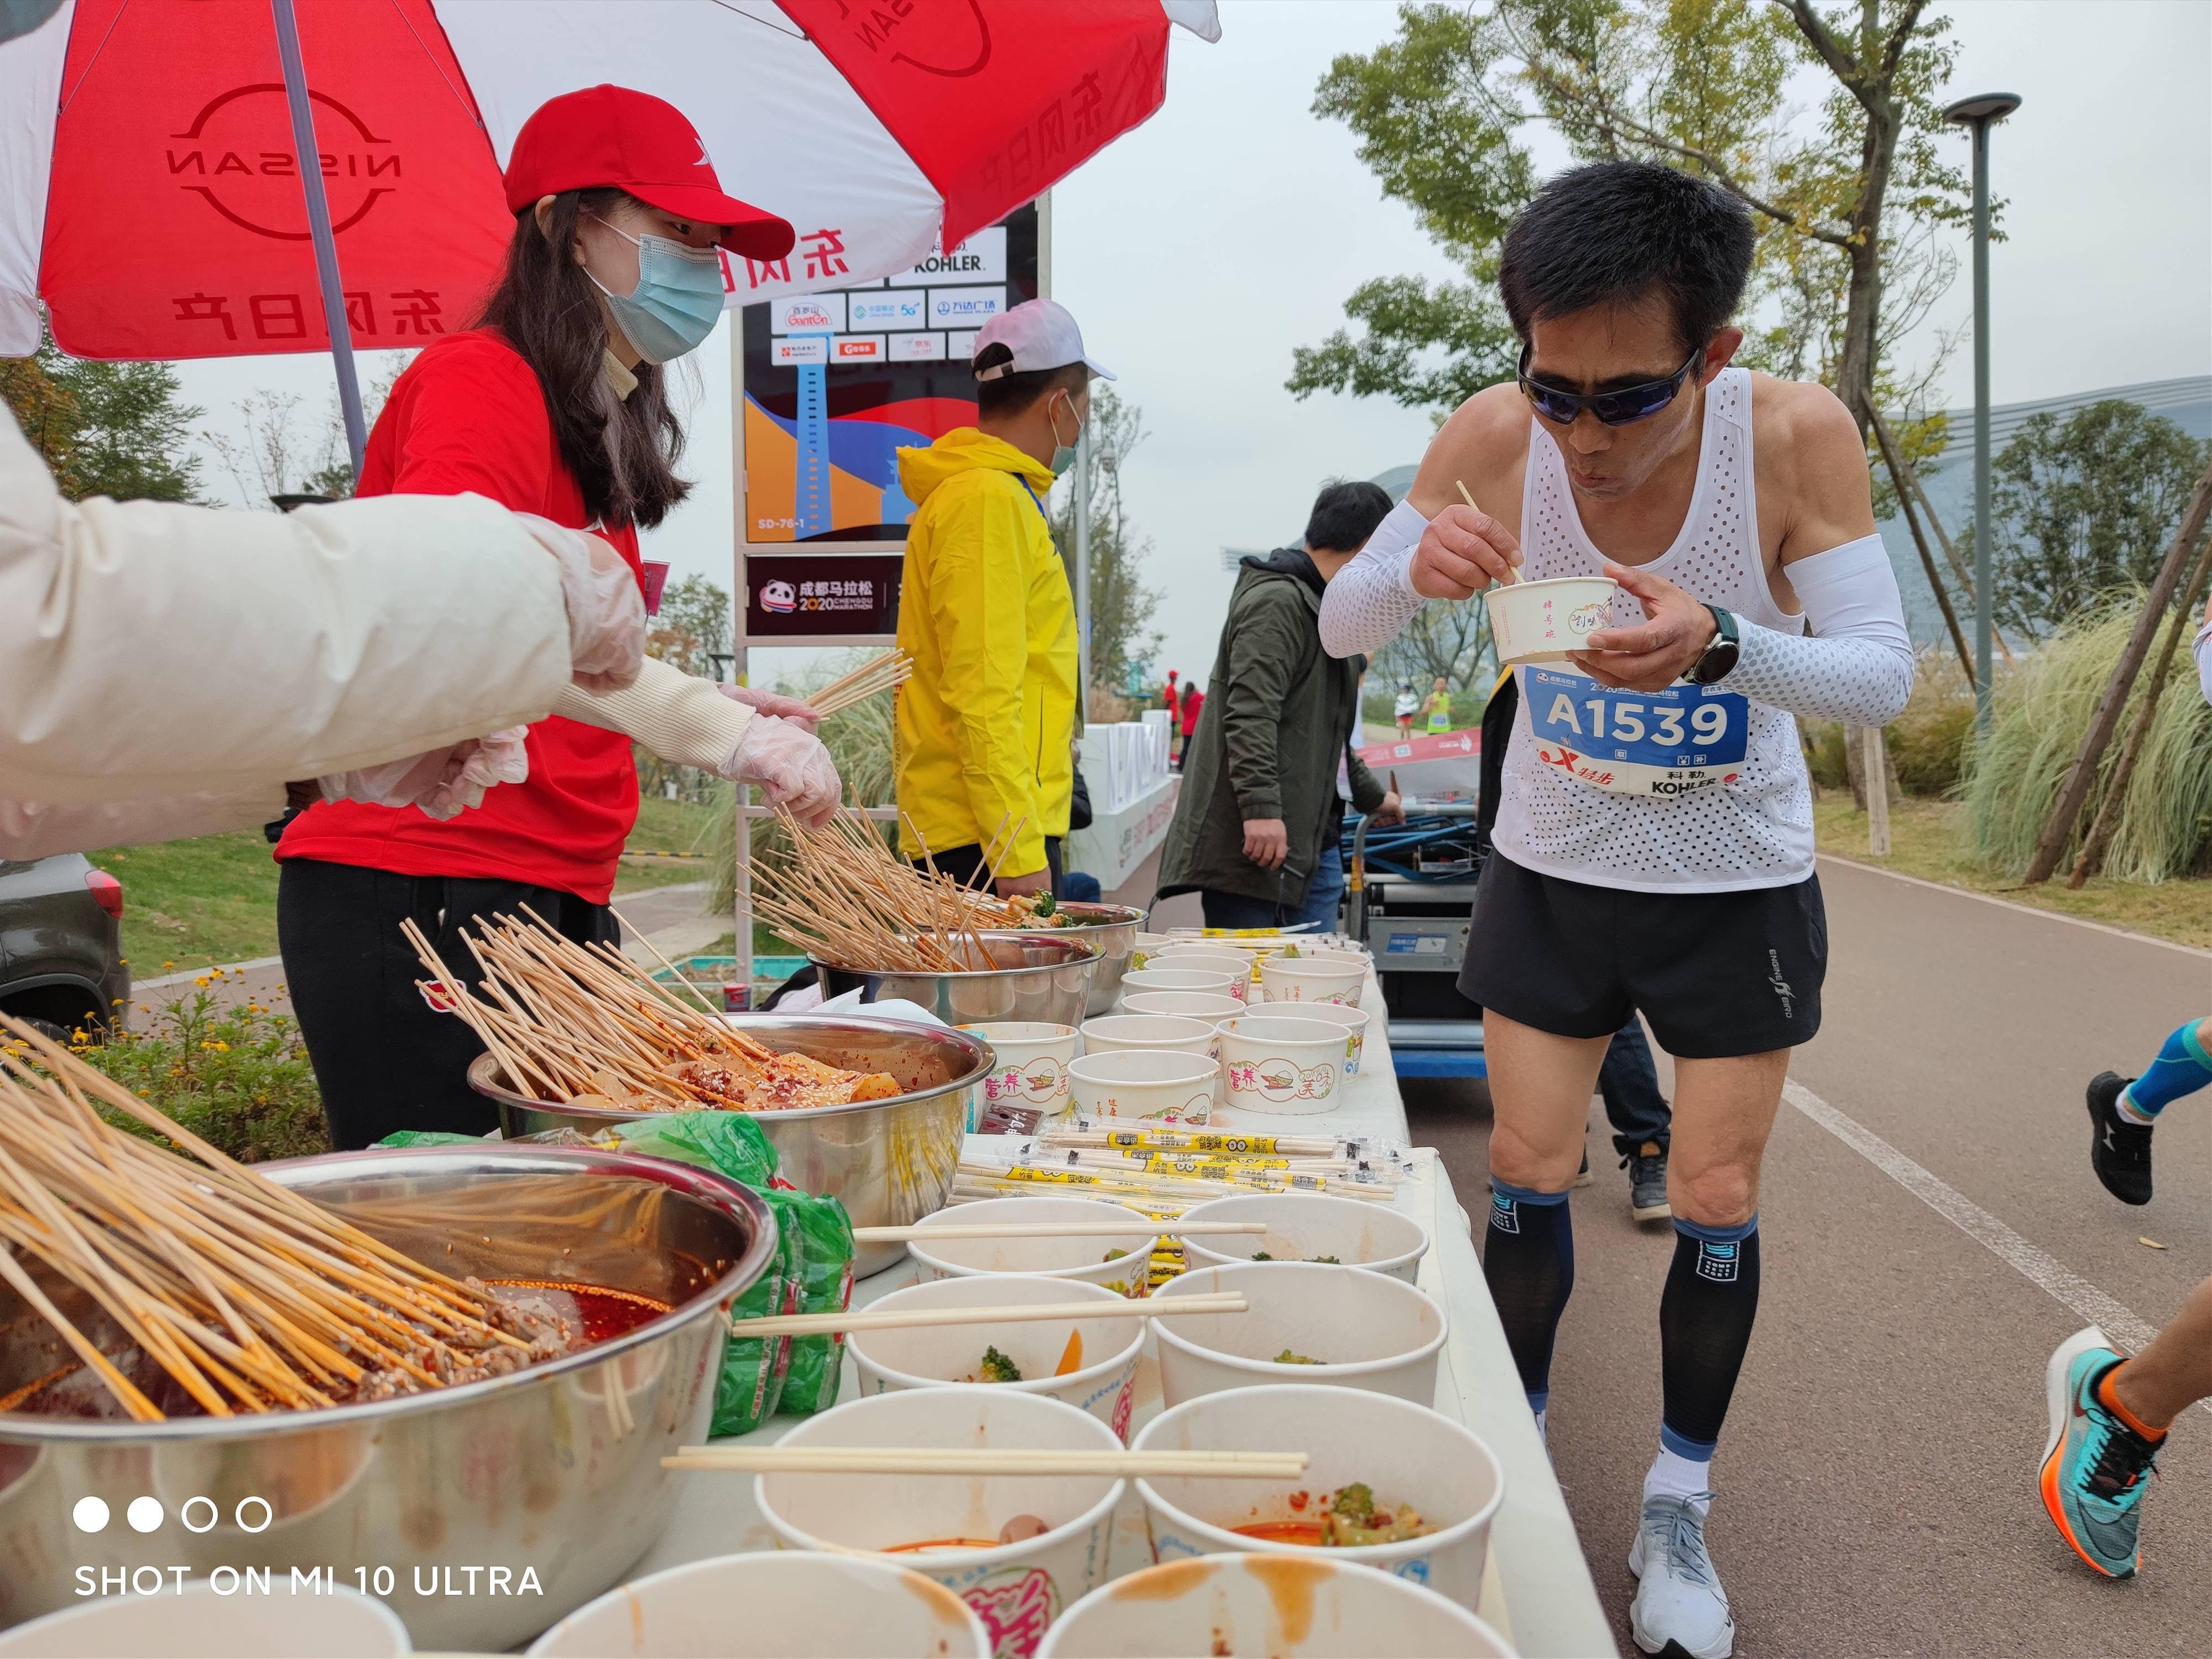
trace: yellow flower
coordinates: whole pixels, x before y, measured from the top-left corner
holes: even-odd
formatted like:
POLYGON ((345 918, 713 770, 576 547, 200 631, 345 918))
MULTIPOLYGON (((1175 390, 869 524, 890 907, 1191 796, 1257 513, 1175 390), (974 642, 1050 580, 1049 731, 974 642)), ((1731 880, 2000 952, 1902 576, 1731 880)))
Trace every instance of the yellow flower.
POLYGON ((173 961, 164 961, 161 965, 165 969, 173 969, 175 965, 173 961))
POLYGON ((194 983, 198 987, 206 988, 210 983, 210 978, 206 975, 199 975, 195 978, 194 983))

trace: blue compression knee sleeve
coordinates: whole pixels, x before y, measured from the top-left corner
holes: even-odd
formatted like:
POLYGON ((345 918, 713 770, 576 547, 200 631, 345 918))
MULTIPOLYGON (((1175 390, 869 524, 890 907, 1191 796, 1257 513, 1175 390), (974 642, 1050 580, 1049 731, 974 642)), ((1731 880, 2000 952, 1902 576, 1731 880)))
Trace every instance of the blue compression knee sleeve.
POLYGON ((2128 1085, 2124 1092, 2126 1102, 2144 1117, 2154 1117, 2168 1104, 2212 1083, 2212 1057, 2197 1039, 2198 1020, 2185 1023, 2168 1036, 2155 1059, 2143 1074, 2128 1085))

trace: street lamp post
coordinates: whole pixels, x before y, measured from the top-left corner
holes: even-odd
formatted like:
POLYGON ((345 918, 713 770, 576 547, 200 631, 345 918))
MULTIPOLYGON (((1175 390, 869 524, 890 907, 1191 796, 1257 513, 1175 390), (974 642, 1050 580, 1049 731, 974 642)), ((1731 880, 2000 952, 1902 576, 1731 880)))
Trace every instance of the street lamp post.
POLYGON ((1991 93, 1960 100, 1945 107, 1945 119, 1971 128, 1972 146, 1972 289, 1974 313, 1976 696, 1978 737, 1986 737, 1992 714, 1992 579, 1990 496, 1988 142, 1989 128, 2020 107, 2021 98, 2010 93, 1991 93))

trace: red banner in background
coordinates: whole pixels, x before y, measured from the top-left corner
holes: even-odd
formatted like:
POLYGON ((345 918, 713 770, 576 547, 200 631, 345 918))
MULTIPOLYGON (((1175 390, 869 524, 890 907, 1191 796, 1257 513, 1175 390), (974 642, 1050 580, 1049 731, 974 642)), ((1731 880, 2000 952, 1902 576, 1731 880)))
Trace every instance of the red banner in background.
MULTIPOLYGON (((76 356, 170 359, 328 349, 295 149, 267 0, 204 0, 191 5, 79 0, 63 79, 40 276, 58 343, 76 356)), ((298 0, 303 50, 352 336, 358 349, 415 348, 465 326, 499 269, 512 229, 495 160, 465 82, 427 0, 298 0)))

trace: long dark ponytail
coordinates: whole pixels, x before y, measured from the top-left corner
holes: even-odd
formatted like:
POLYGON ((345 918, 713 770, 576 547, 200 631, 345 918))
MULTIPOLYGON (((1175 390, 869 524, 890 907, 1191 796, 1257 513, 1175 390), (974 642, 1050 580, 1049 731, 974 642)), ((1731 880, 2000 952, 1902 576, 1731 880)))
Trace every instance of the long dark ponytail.
POLYGON ((609 343, 606 322, 592 283, 573 255, 579 220, 586 213, 606 216, 628 198, 616 188, 564 191, 555 196, 542 230, 533 207, 518 215, 502 276, 477 321, 498 331, 530 365, 541 386, 561 455, 581 486, 586 510, 608 526, 657 526, 693 488, 673 470, 685 447, 685 432, 666 400, 663 368, 645 362, 636 366, 637 386, 624 401, 606 384, 603 359, 609 343))

